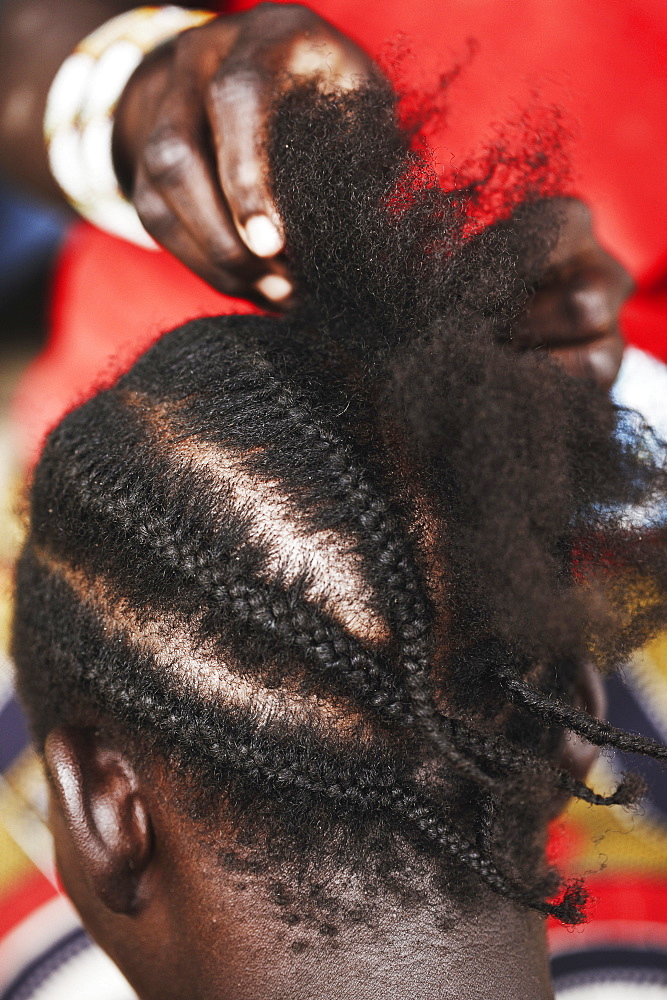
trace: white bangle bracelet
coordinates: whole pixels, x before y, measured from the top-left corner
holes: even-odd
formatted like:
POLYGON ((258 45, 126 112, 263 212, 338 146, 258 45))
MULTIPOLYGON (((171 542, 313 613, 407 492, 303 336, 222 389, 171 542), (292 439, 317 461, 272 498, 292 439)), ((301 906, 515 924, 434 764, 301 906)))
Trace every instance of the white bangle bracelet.
POLYGON ((51 172, 68 200, 81 215, 100 228, 143 246, 155 248, 156 244, 145 230, 133 206, 121 193, 113 166, 111 144, 115 110, 123 90, 132 74, 146 54, 159 45, 183 31, 200 25, 216 16, 212 12, 190 10, 173 6, 160 7, 141 7, 114 17, 80 42, 58 71, 49 90, 44 121, 44 132, 51 172))

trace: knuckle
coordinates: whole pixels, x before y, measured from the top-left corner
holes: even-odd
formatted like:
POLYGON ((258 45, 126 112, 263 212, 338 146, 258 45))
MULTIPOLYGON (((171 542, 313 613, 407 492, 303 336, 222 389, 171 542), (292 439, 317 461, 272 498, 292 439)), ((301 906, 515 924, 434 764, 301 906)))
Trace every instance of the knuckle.
POLYGON ((180 32, 172 42, 177 59, 183 59, 199 53, 201 48, 201 39, 202 31, 207 28, 206 24, 180 32))
POLYGON ((251 215, 254 206, 254 211, 258 210, 262 203, 262 194, 264 187, 262 168, 258 159, 254 159, 238 151, 234 153, 230 152, 225 161, 224 176, 224 185, 228 200, 232 206, 234 211, 243 215, 248 211, 251 215))
POLYGON ((209 254, 209 258, 211 262, 218 271, 231 275, 241 273, 248 265, 248 255, 243 249, 235 245, 210 247, 209 254))
POLYGON ((584 376, 592 379, 605 389, 609 389, 615 380, 621 365, 623 353, 623 341, 619 331, 614 331, 614 333, 595 345, 590 345, 586 348, 582 348, 580 354, 579 365, 584 376))
POLYGON ((249 17, 255 19, 272 14, 279 10, 282 6, 286 7, 290 5, 284 5, 273 2, 270 0, 263 0, 259 3, 249 12, 249 17))
POLYGON ((598 336, 604 333, 616 322, 618 311, 615 307, 607 290, 599 284, 585 283, 571 288, 565 304, 571 321, 574 327, 592 336, 598 336))
POLYGON ((147 141, 143 153, 144 166, 148 175, 155 183, 169 185, 177 184, 186 177, 191 166, 194 156, 194 150, 190 141, 177 129, 172 126, 168 126, 160 129, 152 134, 147 141))
POLYGON ((266 0, 254 7, 252 13, 255 18, 280 17, 281 21, 294 20, 313 21, 317 17, 311 9, 304 4, 296 3, 277 3, 266 0))
POLYGON ((566 214, 566 218, 579 221, 581 224, 590 228, 592 225, 592 214, 589 206, 586 202, 579 198, 573 197, 563 198, 564 210, 566 214))
POLYGON ((255 95, 262 89, 264 81, 263 76, 258 67, 252 65, 247 62, 227 62, 219 69, 211 84, 211 97, 216 107, 232 107, 236 112, 245 104, 255 99, 255 95))
POLYGON ((610 277, 610 282, 614 289, 619 302, 622 303, 631 295, 634 290, 635 285, 632 276, 625 266, 620 261, 615 258, 610 256, 610 265, 609 269, 610 277))
POLYGON ((290 17, 293 21, 306 24, 316 23, 320 20, 313 10, 304 4, 296 3, 290 3, 282 5, 286 17, 290 17))
POLYGON ((135 192, 133 202, 143 225, 146 229, 158 242, 162 242, 169 237, 174 228, 175 218, 164 201, 148 188, 143 188, 135 192))
POLYGON ((249 22, 251 26, 252 34, 256 33, 268 40, 275 40, 284 39, 292 35, 312 31, 315 25, 322 23, 321 18, 307 6, 296 3, 276 3, 266 2, 259 4, 248 13, 249 22))

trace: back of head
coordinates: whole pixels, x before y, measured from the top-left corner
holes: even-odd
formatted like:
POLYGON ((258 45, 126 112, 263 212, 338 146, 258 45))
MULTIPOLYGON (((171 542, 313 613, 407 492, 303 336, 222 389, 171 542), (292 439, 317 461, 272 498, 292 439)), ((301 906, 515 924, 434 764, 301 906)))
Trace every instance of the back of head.
MULTIPOLYGON (((67 416, 48 439, 32 484, 30 530, 18 570, 14 655, 38 742, 62 722, 106 728, 128 741, 137 762, 161 758, 173 773, 174 801, 211 837, 224 819, 236 832, 236 847, 220 861, 310 887, 325 872, 355 871, 361 883, 401 896, 475 898, 477 885, 565 921, 580 920, 583 892, 577 884, 561 892, 543 862, 544 825, 560 793, 605 801, 557 766, 564 727, 596 743, 665 754, 647 741, 625 736, 572 707, 586 660, 612 667, 665 622, 665 550, 627 516, 631 507, 666 497, 664 450, 645 448, 644 429, 593 386, 570 378, 539 353, 520 356, 502 348, 546 260, 558 227, 558 204, 546 200, 540 155, 525 164, 520 202, 485 229, 474 222, 481 184, 447 194, 396 123, 393 94, 379 83, 350 95, 323 95, 295 85, 276 110, 271 124, 272 178, 302 303, 287 319, 239 316, 198 320, 166 335, 113 386, 67 416)), ((629 780, 608 801, 628 801, 636 789, 629 780)))

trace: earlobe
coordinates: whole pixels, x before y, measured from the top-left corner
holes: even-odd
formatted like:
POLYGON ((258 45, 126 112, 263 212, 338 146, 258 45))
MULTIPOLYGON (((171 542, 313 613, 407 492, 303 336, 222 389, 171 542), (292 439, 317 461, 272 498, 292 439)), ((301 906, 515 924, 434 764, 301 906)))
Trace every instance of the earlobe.
MULTIPOLYGON (((583 666, 574 703, 575 707, 600 720, 606 720, 607 702, 603 679, 591 662, 586 662, 583 666)), ((584 782, 599 753, 599 748, 573 733, 568 733, 563 739, 558 765, 580 781, 584 782)))
MULTIPOLYGON (((50 731, 45 744, 45 761, 48 776, 69 844, 69 855, 74 851, 78 868, 103 904, 114 913, 135 914, 142 905, 142 880, 152 853, 152 832, 149 813, 137 774, 127 757, 104 740, 94 729, 63 726, 50 731)), ((66 872, 62 878, 67 883, 66 872)))

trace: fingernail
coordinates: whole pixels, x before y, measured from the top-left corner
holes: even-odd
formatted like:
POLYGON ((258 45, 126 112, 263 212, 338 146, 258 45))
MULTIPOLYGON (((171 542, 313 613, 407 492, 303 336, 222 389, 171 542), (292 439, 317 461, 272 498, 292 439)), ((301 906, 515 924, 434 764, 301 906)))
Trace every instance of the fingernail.
POLYGON ((244 227, 246 244, 253 253, 260 257, 270 257, 275 255, 283 248, 283 240, 277 228, 265 214, 255 214, 248 219, 244 227))
POLYGON ((267 298, 275 302, 279 302, 287 298, 293 291, 292 284, 286 279, 279 275, 268 275, 257 281, 255 287, 267 298))

